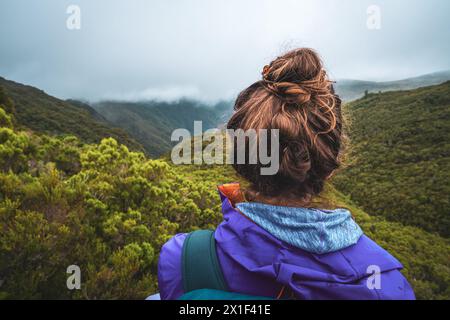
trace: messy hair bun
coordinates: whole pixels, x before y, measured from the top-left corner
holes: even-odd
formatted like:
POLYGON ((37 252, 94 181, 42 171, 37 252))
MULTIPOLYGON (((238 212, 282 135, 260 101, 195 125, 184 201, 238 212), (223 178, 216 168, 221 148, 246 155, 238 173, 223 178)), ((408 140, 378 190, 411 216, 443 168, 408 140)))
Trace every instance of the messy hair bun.
POLYGON ((342 121, 340 107, 341 101, 335 93, 331 82, 328 78, 318 54, 311 49, 301 48, 289 52, 277 58, 263 68, 262 79, 241 92, 236 101, 234 109, 235 111, 228 123, 228 129, 256 129, 279 129, 279 140, 280 144, 279 153, 280 164, 278 173, 272 176, 265 176, 260 174, 261 164, 234 164, 234 168, 238 173, 251 182, 254 193, 269 197, 282 196, 306 199, 321 192, 325 181, 339 165, 339 153, 341 145, 341 126, 342 121))

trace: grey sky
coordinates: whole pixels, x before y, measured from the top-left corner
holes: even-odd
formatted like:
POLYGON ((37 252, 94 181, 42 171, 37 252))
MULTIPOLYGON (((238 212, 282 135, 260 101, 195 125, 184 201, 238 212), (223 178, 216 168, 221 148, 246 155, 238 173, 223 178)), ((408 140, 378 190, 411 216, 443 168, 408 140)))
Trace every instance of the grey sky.
POLYGON ((93 100, 108 98, 125 99, 175 98, 185 96, 209 100, 232 97, 238 91, 259 78, 263 65, 285 50, 298 46, 314 47, 321 54, 332 77, 374 80, 393 80, 441 70, 450 69, 450 1, 445 0, 258 0, 84 0, 0 0, 0 75, 9 79, 36 86, 60 98, 82 98, 93 100), (77 4, 81 10, 81 30, 66 29, 67 6, 77 4), (381 30, 369 30, 366 25, 367 15, 366 11, 369 5, 378 5, 381 11, 381 30))

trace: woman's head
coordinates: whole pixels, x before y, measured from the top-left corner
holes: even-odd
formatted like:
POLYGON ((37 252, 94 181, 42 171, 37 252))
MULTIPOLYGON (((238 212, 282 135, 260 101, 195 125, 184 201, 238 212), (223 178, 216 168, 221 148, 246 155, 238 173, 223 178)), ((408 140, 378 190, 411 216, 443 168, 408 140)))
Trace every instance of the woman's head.
POLYGON ((235 103, 234 113, 227 125, 228 129, 255 129, 279 129, 279 169, 276 175, 260 175, 261 164, 234 164, 235 170, 250 182, 252 194, 263 197, 281 197, 287 199, 300 199, 307 200, 322 191, 325 181, 339 165, 339 153, 341 146, 341 138, 342 120, 340 107, 341 101, 334 91, 332 84, 328 79, 319 56, 312 49, 300 48, 291 51, 277 58, 263 68, 262 79, 241 92, 235 103))

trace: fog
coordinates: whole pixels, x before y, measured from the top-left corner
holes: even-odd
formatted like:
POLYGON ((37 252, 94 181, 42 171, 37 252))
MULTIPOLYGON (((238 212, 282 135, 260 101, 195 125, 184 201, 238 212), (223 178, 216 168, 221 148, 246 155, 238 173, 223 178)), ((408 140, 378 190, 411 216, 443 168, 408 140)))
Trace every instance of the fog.
POLYGON ((312 47, 320 53, 330 74, 333 79, 395 80, 450 68, 450 0, 387 0, 383 1, 371 0, 302 0, 189 0, 169 1, 129 0, 125 1, 101 0, 1 0, 0 8, 0 77, 36 86, 57 97, 84 99, 95 101, 103 99, 122 99, 126 100, 157 99, 169 100, 186 97, 210 101, 230 98, 246 86, 259 79, 262 67, 284 51, 299 46, 312 47), (74 17, 66 11, 71 4, 80 8, 80 29, 68 29, 67 20, 74 17), (367 21, 375 17, 378 28, 368 27, 367 21), (379 20, 369 8, 375 4, 379 10, 379 20))

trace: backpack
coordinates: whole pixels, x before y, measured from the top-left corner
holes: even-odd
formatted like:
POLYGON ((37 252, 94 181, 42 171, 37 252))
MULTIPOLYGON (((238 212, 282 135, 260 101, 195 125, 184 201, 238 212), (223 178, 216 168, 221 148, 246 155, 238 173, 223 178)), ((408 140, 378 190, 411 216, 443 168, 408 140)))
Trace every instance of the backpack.
POLYGON ((182 275, 184 294, 178 299, 183 300, 274 300, 270 297, 248 295, 232 292, 228 290, 218 259, 216 249, 216 244, 213 230, 198 230, 188 234, 183 244, 182 253, 182 275))

